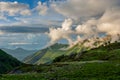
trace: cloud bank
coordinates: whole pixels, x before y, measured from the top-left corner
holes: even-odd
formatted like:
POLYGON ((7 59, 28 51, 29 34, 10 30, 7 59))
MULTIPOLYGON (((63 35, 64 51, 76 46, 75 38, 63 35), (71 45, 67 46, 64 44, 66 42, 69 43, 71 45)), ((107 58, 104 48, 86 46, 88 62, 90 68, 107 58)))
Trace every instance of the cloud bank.
POLYGON ((111 41, 111 42, 118 41, 120 38, 120 1, 118 0, 83 0, 69 0, 65 3, 61 3, 60 5, 53 4, 52 6, 58 13, 63 15, 68 18, 71 18, 72 21, 70 21, 74 23, 69 26, 76 24, 76 26, 74 30, 72 28, 68 27, 69 24, 70 23, 65 21, 64 23, 63 21, 63 25, 66 22, 66 24, 64 25, 65 27, 66 31, 65 29, 63 32, 59 30, 63 30, 63 27, 61 28, 54 29, 50 29, 50 31, 49 35, 51 39, 51 41, 58 41, 63 38, 68 37, 66 38, 70 44, 74 44, 76 41, 74 43, 73 39, 70 38, 70 35, 74 34, 78 36, 77 38, 79 38, 76 40, 81 40, 83 41, 87 39, 91 39, 91 41, 94 41, 97 37, 101 38, 101 35, 99 34, 104 33, 104 37, 108 37, 108 35, 112 38, 111 41), (73 43, 70 43, 71 42, 73 43))

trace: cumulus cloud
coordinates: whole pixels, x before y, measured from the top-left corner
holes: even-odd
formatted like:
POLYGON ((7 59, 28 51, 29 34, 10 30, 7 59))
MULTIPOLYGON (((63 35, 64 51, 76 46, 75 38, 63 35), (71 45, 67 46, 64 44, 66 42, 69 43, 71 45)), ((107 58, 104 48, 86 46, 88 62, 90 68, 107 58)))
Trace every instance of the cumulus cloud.
POLYGON ((0 22, 1 23, 0 26, 38 26, 36 27, 40 26, 57 25, 61 23, 59 23, 60 21, 63 22, 60 20, 63 20, 63 16, 62 16, 54 11, 53 9, 49 7, 48 9, 47 3, 44 3, 38 2, 38 5, 34 6, 36 7, 29 8, 29 4, 14 2, 7 2, 1 1, 0 4, 0 20, 3 22, 0 22), (50 13, 47 13, 48 12, 50 13), (27 16, 28 15, 30 16, 27 16), (43 16, 44 15, 46 16, 43 16), (56 18, 57 17, 59 18, 56 18))
POLYGON ((34 9, 38 11, 39 15, 45 15, 47 12, 48 8, 45 2, 43 5, 41 2, 38 2, 38 6, 34 9))
POLYGON ((19 3, 15 1, 16 2, 0 2, 0 12, 6 14, 8 14, 8 16, 14 16, 19 14, 20 15, 30 15, 31 13, 31 11, 29 9, 29 5, 21 3, 19 3))
POLYGON ((88 37, 89 36, 91 36, 97 34, 97 30, 96 23, 97 21, 94 19, 90 19, 92 20, 89 20, 83 24, 82 25, 78 25, 75 29, 77 34, 83 34, 88 37))
POLYGON ((72 41, 70 37, 70 33, 71 35, 73 33, 71 29, 72 24, 72 20, 70 19, 66 19, 63 23, 61 28, 50 28, 50 33, 49 31, 48 35, 51 39, 50 45, 51 44, 53 44, 62 38, 65 39, 67 39, 69 42, 70 44, 72 41))
POLYGON ((78 18, 87 18, 88 19, 90 17, 95 17, 100 15, 104 13, 105 10, 112 7, 113 6, 119 5, 117 4, 120 3, 119 0, 113 0, 115 1, 107 0, 69 0, 65 3, 61 3, 60 5, 54 4, 53 7, 57 12, 65 16, 70 17, 75 19, 78 18))
POLYGON ((116 36, 120 34, 120 7, 115 7, 113 8, 112 8, 106 11, 102 17, 98 20, 98 24, 97 25, 98 29, 100 32, 104 32, 108 35, 111 35, 115 41, 115 37, 117 40, 116 36))

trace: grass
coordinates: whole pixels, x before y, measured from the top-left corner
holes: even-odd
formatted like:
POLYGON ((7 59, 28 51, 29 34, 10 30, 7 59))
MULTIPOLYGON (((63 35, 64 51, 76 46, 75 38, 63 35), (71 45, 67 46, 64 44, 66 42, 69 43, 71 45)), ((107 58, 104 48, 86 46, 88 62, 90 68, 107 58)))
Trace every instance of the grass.
POLYGON ((34 64, 39 64, 43 63, 52 62, 55 58, 64 54, 65 54, 65 51, 59 50, 51 50, 47 51, 45 55, 34 64))
POLYGON ((63 44, 61 44, 57 43, 53 45, 44 49, 39 51, 32 55, 26 58, 25 57, 24 63, 31 64, 37 64, 37 65, 41 64, 50 63, 57 57, 62 55, 66 53, 66 51, 62 50, 59 49, 64 48, 65 48, 69 45, 63 44))
POLYGON ((75 53, 68 55, 63 55, 58 57, 54 59, 54 62, 58 62, 73 61, 84 61, 99 60, 107 60, 111 61, 116 60, 114 61, 119 60, 120 62, 120 43, 112 43, 112 44, 105 46, 100 46, 100 47, 85 51, 77 53, 75 53))
POLYGON ((79 63, 75 62, 69 63, 65 62, 67 63, 55 63, 51 65, 45 65, 35 66, 31 65, 31 67, 29 64, 29 68, 25 68, 25 66, 22 67, 18 69, 21 70, 25 71, 24 72, 23 74, 9 74, 1 75, 0 80, 120 80, 120 62, 116 62, 118 61, 114 62, 101 62, 85 63, 79 63), (34 70, 33 68, 34 66, 34 70))

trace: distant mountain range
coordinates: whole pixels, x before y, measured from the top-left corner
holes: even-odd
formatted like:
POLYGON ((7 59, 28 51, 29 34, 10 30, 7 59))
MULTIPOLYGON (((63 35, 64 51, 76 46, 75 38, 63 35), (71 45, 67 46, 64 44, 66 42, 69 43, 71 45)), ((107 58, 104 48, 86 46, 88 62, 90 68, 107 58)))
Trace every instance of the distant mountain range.
POLYGON ((38 51, 36 50, 26 50, 22 48, 17 48, 13 50, 14 49, 10 49, 4 48, 2 50, 16 58, 21 61, 26 57, 36 52, 38 51))

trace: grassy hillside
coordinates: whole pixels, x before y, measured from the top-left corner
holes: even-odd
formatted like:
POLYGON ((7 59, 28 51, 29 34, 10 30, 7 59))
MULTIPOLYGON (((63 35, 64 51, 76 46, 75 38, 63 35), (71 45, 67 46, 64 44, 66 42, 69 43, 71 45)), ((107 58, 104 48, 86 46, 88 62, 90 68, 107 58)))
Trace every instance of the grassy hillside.
POLYGON ((120 43, 113 43, 111 44, 110 44, 106 46, 101 46, 97 48, 91 49, 90 50, 86 48, 81 45, 78 45, 78 44, 67 50, 61 50, 61 48, 63 48, 67 46, 67 45, 60 44, 56 44, 48 48, 41 50, 36 53, 32 55, 27 57, 24 61, 25 63, 32 64, 40 64, 49 63, 53 62, 54 59, 54 62, 57 62, 61 61, 59 62, 63 61, 61 62, 70 61, 82 61, 97 60, 120 60, 120 43))
POLYGON ((44 49, 39 51, 34 54, 29 56, 24 59, 24 63, 31 64, 39 64, 50 63, 57 57, 62 55, 66 53, 66 51, 60 49, 65 48, 69 45, 61 44, 56 43, 56 44, 53 45, 44 49))
MULTIPOLYGON (((12 71, 11 70, 11 74, 8 74, 0 75, 0 79, 5 80, 41 80, 120 80, 120 43, 115 43, 105 46, 100 46, 99 48, 95 48, 90 50, 84 51, 84 50, 77 53, 76 51, 77 51, 78 46, 75 46, 67 51, 64 52, 69 52, 70 54, 65 55, 58 57, 54 60, 55 62, 56 63, 49 64, 31 65, 26 64, 16 68, 12 71), (76 52, 71 52, 74 51, 76 52)), ((60 49, 60 47, 55 49, 54 46, 50 48, 46 48, 47 50, 44 49, 45 53, 42 57, 41 60, 41 62, 43 57, 54 59, 50 56, 52 56, 56 54, 54 51, 56 51, 58 56, 58 54, 60 49), (51 51, 54 50, 53 52, 51 51)), ((55 55, 54 57, 56 57, 55 55)), ((61 52, 60 53, 61 55, 61 52)), ((39 53, 38 54, 39 56, 39 53)), ((49 62, 49 59, 48 60, 49 62)))
POLYGON ((3 51, 1 49, 0 52, 0 73, 5 73, 11 70, 16 67, 20 66, 22 63, 15 58, 14 58, 10 55, 9 55, 3 51))
POLYGON ((119 60, 120 62, 120 43, 113 43, 111 44, 110 44, 106 46, 100 46, 100 47, 85 51, 78 52, 74 53, 74 51, 72 54, 68 55, 64 55, 57 57, 54 61, 54 62, 58 62, 73 61, 83 61, 98 60, 112 60, 110 61, 115 60, 119 60))
POLYGON ((20 71, 25 74, 12 74, 2 75, 1 74, 0 79, 5 80, 17 80, 15 79, 20 80, 120 80, 120 62, 91 62, 85 63, 77 62, 73 62, 71 63, 68 62, 64 63, 59 63, 48 65, 42 65, 36 66, 30 65, 22 66, 16 69, 16 70, 20 71))

